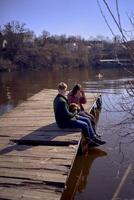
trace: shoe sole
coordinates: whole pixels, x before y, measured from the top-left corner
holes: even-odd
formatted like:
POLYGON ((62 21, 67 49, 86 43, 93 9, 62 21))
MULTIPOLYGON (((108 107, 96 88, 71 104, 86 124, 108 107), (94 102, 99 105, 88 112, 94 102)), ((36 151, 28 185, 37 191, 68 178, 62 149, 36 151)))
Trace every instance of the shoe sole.
POLYGON ((101 145, 97 143, 91 140, 90 139, 89 146, 90 147, 97 147, 101 145))

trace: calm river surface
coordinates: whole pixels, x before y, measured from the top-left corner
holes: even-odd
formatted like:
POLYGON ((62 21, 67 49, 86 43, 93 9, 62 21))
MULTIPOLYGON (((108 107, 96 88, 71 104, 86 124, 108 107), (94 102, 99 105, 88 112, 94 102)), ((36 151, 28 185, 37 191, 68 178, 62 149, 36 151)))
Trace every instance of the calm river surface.
POLYGON ((122 138, 120 135, 126 134, 129 128, 134 128, 134 127, 116 126, 114 124, 121 121, 127 113, 113 111, 115 107, 119 108, 120 102, 126 91, 125 87, 129 87, 129 82, 134 80, 134 71, 130 68, 126 70, 113 68, 115 69, 81 69, 59 70, 53 71, 45 70, 38 72, 34 71, 30 72, 22 72, 0 73, 0 117, 6 112, 8 112, 20 103, 41 90, 45 88, 56 89, 57 85, 61 80, 67 83, 70 89, 76 83, 80 83, 86 92, 98 93, 102 93, 103 99, 103 106, 98 123, 97 129, 98 133, 102 134, 102 138, 107 141, 106 145, 96 148, 89 149, 89 154, 82 157, 80 155, 77 159, 77 164, 76 168, 79 169, 74 178, 80 177, 76 187, 75 194, 72 199, 79 200, 121 200, 119 199, 128 200, 134 200, 134 142, 130 143, 134 138, 133 133, 131 136, 122 138), (101 73, 102 77, 98 78, 98 73, 101 73))

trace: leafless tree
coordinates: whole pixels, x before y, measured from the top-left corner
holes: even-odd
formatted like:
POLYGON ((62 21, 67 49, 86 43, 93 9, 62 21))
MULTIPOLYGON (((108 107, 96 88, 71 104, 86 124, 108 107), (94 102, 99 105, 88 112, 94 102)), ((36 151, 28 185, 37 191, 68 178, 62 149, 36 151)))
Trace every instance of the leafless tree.
POLYGON ((134 41, 133 43, 134 35, 134 14, 133 12, 130 14, 127 13, 126 16, 128 19, 129 23, 131 27, 131 29, 130 30, 126 30, 121 22, 121 17, 119 9, 119 5, 118 0, 115 0, 115 5, 117 16, 114 15, 110 6, 106 0, 97 0, 97 3, 99 7, 101 13, 110 31, 115 38, 117 36, 117 32, 116 34, 113 29, 104 12, 102 8, 105 7, 107 10, 112 19, 116 26, 118 30, 118 34, 121 38, 122 40, 122 44, 124 48, 126 48, 127 51, 129 51, 130 56, 133 62, 134 60, 134 41))
MULTIPOLYGON (((116 106, 111 103, 109 98, 110 106, 110 108, 108 104, 106 110, 109 111, 113 111, 122 113, 122 117, 124 115, 123 119, 122 119, 115 124, 114 123, 114 127, 116 127, 116 133, 118 132, 122 142, 124 138, 129 138, 128 142, 130 143, 134 142, 134 138, 132 137, 134 134, 134 80, 132 80, 127 83, 125 90, 126 91, 121 94, 120 102, 116 106), (112 104, 112 108, 111 110, 111 106, 112 104)), ((129 14, 129 13, 126 14, 126 18, 128 18, 129 25, 131 26, 130 30, 126 30, 123 26, 123 24, 121 20, 119 1, 115 0, 115 7, 116 11, 117 12, 113 12, 108 1, 104 0, 97 0, 97 3, 103 18, 114 38, 115 38, 117 34, 114 31, 110 21, 107 18, 105 13, 104 8, 107 10, 118 30, 118 35, 120 36, 122 45, 126 50, 129 53, 132 64, 133 67, 134 63, 134 13, 129 14)), ((133 75, 134 75, 133 71, 126 69, 128 68, 123 67, 124 70, 133 75)))

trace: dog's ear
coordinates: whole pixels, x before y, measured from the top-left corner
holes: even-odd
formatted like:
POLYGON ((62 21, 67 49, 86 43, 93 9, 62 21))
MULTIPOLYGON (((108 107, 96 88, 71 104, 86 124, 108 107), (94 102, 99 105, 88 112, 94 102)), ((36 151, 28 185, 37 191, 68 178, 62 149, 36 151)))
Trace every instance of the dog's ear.
POLYGON ((70 112, 74 112, 77 111, 77 104, 73 103, 71 105, 70 103, 69 110, 70 112))
POLYGON ((72 106, 77 108, 79 106, 75 103, 72 103, 72 106))

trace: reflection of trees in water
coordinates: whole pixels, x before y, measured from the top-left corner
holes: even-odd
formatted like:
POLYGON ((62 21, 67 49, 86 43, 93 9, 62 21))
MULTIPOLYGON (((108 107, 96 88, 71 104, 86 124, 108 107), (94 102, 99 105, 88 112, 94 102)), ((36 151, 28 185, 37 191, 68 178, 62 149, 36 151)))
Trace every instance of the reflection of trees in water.
POLYGON ((104 101, 105 106, 103 108, 106 115, 107 113, 107 119, 108 125, 106 124, 103 126, 107 129, 104 130, 110 129, 110 130, 113 135, 117 134, 118 136, 118 143, 121 151, 121 145, 124 144, 130 144, 134 142, 134 137, 133 139, 134 131, 134 94, 132 89, 130 88, 126 88, 123 92, 116 97, 114 96, 116 95, 107 95, 107 96, 104 101))
POLYGON ((64 192, 61 198, 65 200, 74 199, 74 195, 78 192, 78 193, 83 191, 85 189, 87 182, 87 178, 89 174, 90 170, 94 160, 99 157, 104 156, 108 155, 107 154, 106 152, 100 149, 96 148, 89 148, 89 149, 86 155, 78 156, 77 156, 74 164, 67 182, 65 191, 64 192))
POLYGON ((133 107, 133 103, 132 99, 124 89, 124 93, 119 94, 115 96, 116 95, 109 95, 105 96, 103 103, 103 111, 101 114, 98 130, 105 133, 105 138, 107 141, 107 150, 110 151, 111 156, 109 158, 111 163, 112 162, 117 168, 117 176, 120 176, 119 175, 122 170, 123 166, 124 166, 129 162, 133 162, 134 160, 133 153, 134 153, 133 149, 134 135, 134 130, 133 107))

